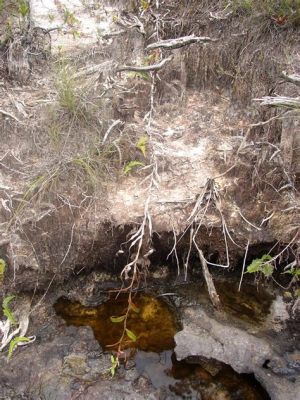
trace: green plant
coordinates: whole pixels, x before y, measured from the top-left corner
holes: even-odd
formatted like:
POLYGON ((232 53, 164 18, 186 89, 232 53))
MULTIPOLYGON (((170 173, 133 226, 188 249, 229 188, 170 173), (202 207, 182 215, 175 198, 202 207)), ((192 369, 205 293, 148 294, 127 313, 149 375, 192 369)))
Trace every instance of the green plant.
POLYGON ((150 1, 144 0, 140 0, 140 4, 143 10, 146 11, 150 8, 150 1))
POLYGON ((63 12, 64 22, 64 24, 67 24, 69 26, 73 26, 79 24, 79 20, 76 18, 75 13, 76 12, 72 12, 66 8, 65 8, 63 12))
POLYGON ((4 9, 4 4, 5 6, 4 0, 0 0, 0 15, 4 9))
POLYGON ((294 266, 293 266, 287 270, 282 273, 286 274, 290 274, 294 276, 298 276, 296 277, 300 276, 300 267, 294 266))
POLYGON ((29 13, 29 4, 27 0, 18 0, 18 12, 24 19, 29 13))
POLYGON ((78 84, 76 80, 76 75, 72 67, 65 62, 65 60, 60 60, 55 84, 58 96, 58 102, 60 107, 65 111, 73 118, 77 120, 82 119, 87 119, 87 109, 86 104, 83 97, 83 93, 78 84))
POLYGON ((13 314, 13 313, 9 307, 9 303, 16 297, 12 295, 9 295, 3 299, 2 306, 3 313, 13 326, 14 325, 17 323, 17 322, 13 314))
POLYGON ((1 257, 0 260, 0 283, 3 280, 5 271, 6 269, 6 264, 5 259, 4 261, 1 257))
POLYGON ((148 137, 147 136, 144 136, 140 137, 136 145, 136 148, 140 150, 144 156, 145 158, 146 156, 146 145, 148 141, 148 137))
POLYGON ((62 66, 58 72, 56 83, 56 87, 58 92, 58 100, 61 107, 65 109, 72 114, 76 113, 78 106, 78 99, 76 93, 76 86, 71 69, 67 66, 62 66))
POLYGON ((48 14, 48 18, 49 22, 54 22, 55 18, 55 15, 50 12, 48 14))
POLYGON ((27 337, 22 336, 18 336, 16 337, 15 337, 10 341, 8 353, 8 360, 10 359, 15 348, 18 344, 19 343, 30 342, 30 339, 27 337))
POLYGON ((249 14, 256 16, 263 16, 273 20, 277 25, 284 25, 288 22, 296 25, 300 25, 300 0, 263 0, 259 1, 255 0, 230 0, 229 5, 233 11, 238 12, 240 11, 249 14))
POLYGON ((111 355, 111 365, 110 370, 109 368, 112 377, 114 377, 117 367, 118 369, 119 364, 119 360, 117 356, 111 355))
POLYGON ((75 39, 80 38, 81 36, 80 30, 79 32, 77 29, 71 29, 70 33, 72 34, 74 40, 75 39))
POLYGON ((92 185, 93 186, 97 185, 99 181, 97 176, 96 167, 93 163, 89 158, 90 157, 77 157, 72 160, 72 163, 77 166, 81 168, 85 173, 89 179, 89 180, 92 185))
POLYGON ((143 166, 145 165, 141 162, 136 160, 134 160, 129 162, 125 165, 124 170, 124 174, 128 174, 128 173, 132 172, 132 170, 139 166, 143 166))
POLYGON ((266 254, 261 257, 262 258, 254 259, 251 263, 247 268, 247 273, 255 273, 259 272, 263 274, 263 275, 267 277, 271 276, 274 270, 274 266, 270 263, 268 261, 272 260, 272 256, 266 254))
POLYGON ((53 118, 53 122, 49 127, 47 132, 51 141, 54 145, 58 145, 61 140, 61 132, 57 123, 55 122, 58 122, 54 119, 53 118))
POLYGON ((127 328, 125 328, 125 331, 127 336, 132 342, 136 342, 137 341, 137 337, 136 336, 132 331, 127 328))
POLYGON ((130 312, 139 313, 140 309, 133 303, 131 296, 131 291, 129 291, 128 296, 128 303, 126 311, 124 315, 118 316, 111 316, 109 320, 113 323, 123 323, 123 328, 122 333, 118 342, 113 344, 107 347, 117 347, 117 352, 116 356, 111 355, 111 361, 112 365, 110 371, 113 378, 114 375, 117 368, 120 364, 121 358, 125 363, 127 356, 124 350, 129 343, 137 341, 137 337, 133 331, 127 328, 127 320, 130 312))

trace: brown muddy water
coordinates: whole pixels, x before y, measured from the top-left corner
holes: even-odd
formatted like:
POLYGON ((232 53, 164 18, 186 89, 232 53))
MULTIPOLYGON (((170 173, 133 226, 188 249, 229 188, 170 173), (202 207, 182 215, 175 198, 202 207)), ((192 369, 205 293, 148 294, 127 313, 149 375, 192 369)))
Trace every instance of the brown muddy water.
MULTIPOLYGON (((146 377, 155 388, 166 388, 172 399, 237 400, 262 400, 270 398, 252 375, 238 374, 230 367, 222 363, 212 360, 202 359, 196 364, 185 361, 177 361, 173 350, 175 345, 174 336, 181 328, 176 310, 164 301, 164 296, 160 297, 140 292, 133 297, 134 304, 138 307, 138 312, 130 311, 126 327, 133 332, 138 339, 134 342, 128 342, 127 347, 132 348, 130 365, 136 368, 140 375, 146 377)), ((116 323, 111 321, 111 316, 122 316, 126 311, 128 302, 127 297, 120 295, 117 299, 115 295, 111 299, 96 307, 85 307, 77 302, 71 302, 63 297, 55 305, 55 310, 69 325, 80 326, 89 326, 93 329, 95 337, 105 351, 111 352, 113 348, 109 346, 115 343, 120 339, 123 329, 123 323, 116 323)), ((218 289, 226 311, 233 316, 237 315, 241 316, 248 322, 261 323, 267 314, 271 303, 271 297, 266 295, 253 295, 253 288, 244 289, 243 293, 238 295, 234 287, 224 283, 218 283, 218 289)), ((182 285, 175 290, 188 304, 208 302, 207 296, 196 285, 182 285)))

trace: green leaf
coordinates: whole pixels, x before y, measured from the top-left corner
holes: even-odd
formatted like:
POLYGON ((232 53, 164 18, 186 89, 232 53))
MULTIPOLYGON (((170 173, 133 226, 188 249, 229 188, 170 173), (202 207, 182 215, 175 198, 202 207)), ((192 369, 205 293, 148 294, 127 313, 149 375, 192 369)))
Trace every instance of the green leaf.
POLYGON ((294 267, 293 267, 288 270, 282 273, 285 274, 287 273, 295 276, 300 276, 300 268, 294 267))
POLYGON ((134 160, 135 161, 131 161, 126 164, 124 168, 124 173, 126 174, 130 172, 135 168, 139 166, 143 166, 145 165, 141 162, 134 160))
POLYGON ((14 338, 13 338, 10 343, 8 353, 8 360, 10 359, 15 348, 18 343, 23 342, 28 342, 31 340, 28 338, 23 336, 19 336, 14 338))
POLYGON ((110 318, 111 322, 115 323, 119 323, 124 321, 126 317, 125 315, 119 317, 111 316, 110 318))
POLYGON ((130 309, 136 313, 139 313, 140 311, 140 309, 131 301, 129 301, 129 303, 130 309))
POLYGON ((274 270, 274 266, 270 264, 264 264, 266 265, 262 265, 260 270, 261 270, 262 273, 267 277, 268 277, 272 275, 274 270))
POLYGON ((6 268, 6 264, 5 259, 4 261, 1 257, 0 260, 0 282, 4 276, 4 275, 6 268))
POLYGON ((128 337, 128 338, 134 342, 136 342, 137 338, 135 334, 130 330, 126 328, 125 330, 128 337))
POLYGON ((119 365, 119 361, 117 357, 114 357, 112 354, 111 357, 111 363, 112 365, 109 370, 110 370, 111 376, 114 377, 116 370, 119 365))
POLYGON ((140 3, 143 10, 146 11, 150 8, 150 2, 149 2, 146 0, 140 0, 140 3))
POLYGON ((247 273, 251 273, 262 272, 265 276, 269 276, 272 275, 274 268, 271 264, 265 262, 272 260, 272 257, 269 255, 263 255, 262 257, 258 259, 254 259, 251 263, 247 268, 247 273))
POLYGON ((11 323, 11 324, 15 324, 17 323, 15 318, 13 314, 8 305, 15 297, 16 296, 11 295, 6 297, 5 297, 2 304, 3 312, 3 313, 11 323))
POLYGON ((145 158, 146 156, 146 145, 148 141, 148 137, 146 136, 141 136, 136 145, 137 148, 141 151, 144 156, 145 158))
POLYGON ((23 18, 27 15, 28 13, 29 15, 29 5, 27 1, 25 0, 18 0, 18 9, 19 15, 20 13, 23 18))

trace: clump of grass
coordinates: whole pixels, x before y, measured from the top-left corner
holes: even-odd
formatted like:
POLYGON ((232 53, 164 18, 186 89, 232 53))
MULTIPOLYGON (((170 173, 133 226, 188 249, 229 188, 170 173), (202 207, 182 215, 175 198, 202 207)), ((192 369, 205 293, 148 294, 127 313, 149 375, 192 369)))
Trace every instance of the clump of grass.
POLYGON ((241 11, 253 15, 262 15, 268 18, 272 19, 279 25, 283 25, 288 22, 294 25, 300 25, 300 0, 259 0, 261 1, 253 0, 230 0, 230 6, 233 10, 237 12, 241 11))
POLYGON ((0 258, 0 283, 1 283, 4 277, 4 276, 6 269, 6 263, 4 259, 0 258))
POLYGON ((4 6, 5 6, 4 0, 0 0, 0 16, 3 10, 4 10, 4 6))
POLYGON ((18 13, 24 18, 28 15, 30 10, 29 8, 29 4, 27 0, 19 0, 17 1, 18 9, 18 13))
POLYGON ((76 79, 74 69, 73 71, 72 67, 64 62, 60 62, 59 67, 57 72, 57 76, 55 84, 58 95, 58 102, 61 108, 68 113, 68 114, 76 119, 86 118, 87 114, 87 109, 85 104, 84 97, 83 93, 76 79))

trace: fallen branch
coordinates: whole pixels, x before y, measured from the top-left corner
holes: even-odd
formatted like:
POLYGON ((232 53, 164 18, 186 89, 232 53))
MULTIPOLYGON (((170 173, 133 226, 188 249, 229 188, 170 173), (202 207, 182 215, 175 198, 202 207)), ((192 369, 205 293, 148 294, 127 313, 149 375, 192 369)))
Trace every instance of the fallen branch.
POLYGON ((173 56, 172 55, 162 60, 157 64, 155 64, 147 66, 122 66, 117 68, 116 72, 128 71, 139 72, 146 72, 157 71, 161 69, 162 68, 173 59, 173 56))
POLYGON ((127 32, 124 30, 118 30, 120 31, 116 31, 105 34, 101 36, 101 38, 107 40, 117 36, 125 34, 127 32))
POLYGON ((254 99, 252 100, 261 102, 260 106, 266 106, 264 105, 270 106, 281 107, 285 107, 291 109, 300 109, 300 97, 293 98, 289 97, 280 96, 274 97, 270 96, 266 96, 259 99, 254 99))
POLYGON ((96 73, 98 73, 110 70, 112 67, 112 62, 110 61, 106 61, 102 63, 88 67, 81 68, 75 75, 74 73, 74 78, 78 78, 95 74, 96 73))
POLYGON ((281 74, 281 75, 285 80, 294 84, 298 86, 300 86, 300 75, 295 75, 297 74, 288 75, 284 70, 281 74))
POLYGON ((114 128, 118 125, 122 123, 122 121, 120 120, 115 120, 110 126, 107 130, 104 136, 102 142, 102 144, 103 146, 106 141, 109 135, 114 128))
POLYGON ((202 267, 203 274, 206 282, 210 298, 214 306, 215 307, 220 309, 221 305, 220 299, 215 288, 215 286, 211 275, 208 268, 206 260, 201 249, 200 250, 197 244, 194 236, 193 241, 193 242, 197 250, 202 267))
POLYGON ((199 37, 192 35, 188 36, 182 37, 181 38, 171 39, 164 40, 157 42, 151 44, 146 47, 146 50, 151 50, 159 48, 163 48, 168 49, 170 50, 179 48, 196 43, 201 43, 214 42, 218 40, 219 39, 215 39, 208 37, 199 37))
POLYGON ((0 109, 0 113, 13 119, 20 123, 22 122, 14 115, 2 109, 0 109))

